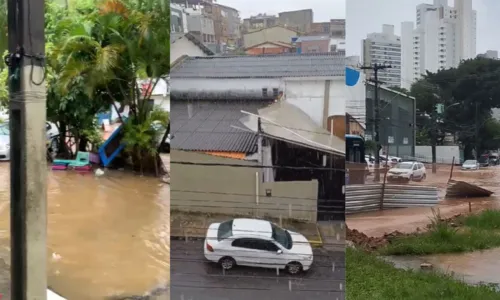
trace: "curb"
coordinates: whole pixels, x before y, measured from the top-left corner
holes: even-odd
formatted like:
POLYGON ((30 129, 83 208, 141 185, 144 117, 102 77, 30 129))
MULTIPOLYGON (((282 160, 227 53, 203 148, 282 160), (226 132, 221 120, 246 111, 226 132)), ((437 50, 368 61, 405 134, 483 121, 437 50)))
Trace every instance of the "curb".
POLYGON ((318 238, 317 240, 308 240, 312 247, 317 248, 321 248, 323 245, 323 241, 318 225, 316 225, 316 230, 318 238))

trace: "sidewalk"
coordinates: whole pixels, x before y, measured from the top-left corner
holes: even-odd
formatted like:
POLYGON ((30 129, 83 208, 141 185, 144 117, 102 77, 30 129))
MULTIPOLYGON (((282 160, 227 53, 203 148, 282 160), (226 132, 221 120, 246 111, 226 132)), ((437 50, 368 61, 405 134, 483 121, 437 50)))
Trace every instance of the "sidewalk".
MULTIPOLYGON (((226 221, 234 218, 238 218, 238 216, 233 216, 217 214, 189 213, 171 210, 171 237, 190 239, 196 239, 205 238, 208 227, 211 224, 226 221)), ((312 223, 307 223, 283 219, 281 223, 276 219, 267 218, 265 219, 279 225, 284 228, 303 234, 309 241, 313 247, 320 247, 324 244, 317 225, 312 223)))

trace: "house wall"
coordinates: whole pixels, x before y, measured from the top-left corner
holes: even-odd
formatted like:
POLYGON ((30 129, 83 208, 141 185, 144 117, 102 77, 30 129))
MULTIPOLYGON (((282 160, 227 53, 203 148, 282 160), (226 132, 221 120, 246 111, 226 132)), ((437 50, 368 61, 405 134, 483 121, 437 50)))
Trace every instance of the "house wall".
POLYGON ((328 122, 327 127, 328 131, 332 133, 343 140, 345 140, 346 128, 346 119, 345 115, 343 116, 332 116, 328 118, 328 122))
POLYGON ((290 53, 290 48, 275 45, 271 44, 265 44, 260 46, 247 49, 246 54, 251 55, 272 54, 290 53))
POLYGON ((170 47, 171 47, 170 52, 170 62, 171 64, 177 60, 179 58, 184 55, 193 56, 207 56, 199 47, 190 41, 185 37, 182 37, 174 42, 170 47))
POLYGON ((264 99, 262 88, 267 88, 268 95, 267 99, 273 98, 273 89, 278 89, 278 91, 284 91, 284 83, 279 79, 220 79, 213 79, 205 78, 201 79, 195 78, 177 78, 173 77, 170 81, 173 88, 172 94, 182 97, 187 97, 193 100, 207 100, 221 99, 232 100, 245 99, 249 100, 254 99, 264 99))
MULTIPOLYGON (((216 166, 204 166, 171 164, 171 173, 176 175, 171 177, 172 186, 170 203, 171 209, 192 212, 229 214, 234 216, 239 214, 254 217, 264 217, 301 219, 316 223, 318 184, 317 180, 307 181, 273 182, 267 183, 257 182, 261 177, 260 169, 255 168, 216 166), (271 196, 266 196, 266 191, 271 193, 271 196)), ((255 162, 231 159, 193 152, 171 150, 171 161, 178 161, 229 164, 256 165, 255 162)))
POLYGON ((300 42, 300 46, 302 53, 325 53, 330 52, 330 41, 328 38, 327 40, 323 40, 305 41, 300 42))
POLYGON ((253 32, 243 35, 243 39, 244 47, 247 48, 259 44, 267 42, 283 42, 290 43, 292 38, 297 36, 297 32, 278 26, 253 32))
MULTIPOLYGON (((318 126, 323 127, 324 113, 325 84, 325 80, 287 80, 285 86, 285 100, 298 107, 310 116, 318 126)), ((328 116, 345 116, 345 83, 343 78, 339 79, 331 80, 329 91, 329 95, 328 116)))

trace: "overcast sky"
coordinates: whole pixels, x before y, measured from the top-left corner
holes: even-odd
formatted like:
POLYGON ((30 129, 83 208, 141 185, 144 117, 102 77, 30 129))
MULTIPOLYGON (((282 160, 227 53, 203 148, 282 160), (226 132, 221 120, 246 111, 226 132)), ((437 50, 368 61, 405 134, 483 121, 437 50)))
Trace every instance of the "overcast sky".
MULTIPOLYGON (((416 14, 416 6, 421 3, 432 3, 432 0, 369 0, 347 0, 346 9, 346 47, 347 55, 360 55, 361 49, 361 40, 365 38, 368 33, 376 32, 380 32, 382 28, 382 24, 388 24, 395 25, 395 34, 400 35, 400 22, 407 21, 415 22, 416 14)), ((487 50, 496 50, 500 51, 500 37, 499 33, 500 27, 500 0, 472 0, 473 7, 477 12, 477 53, 483 53, 487 50)), ((453 0, 449 0, 449 4, 453 6, 453 0)))
POLYGON ((306 1, 302 0, 224 0, 217 0, 216 2, 239 10, 241 19, 247 18, 261 13, 272 14, 276 15, 280 12, 305 9, 313 9, 314 22, 326 22, 332 19, 344 19, 346 11, 346 0, 310 0, 306 1))

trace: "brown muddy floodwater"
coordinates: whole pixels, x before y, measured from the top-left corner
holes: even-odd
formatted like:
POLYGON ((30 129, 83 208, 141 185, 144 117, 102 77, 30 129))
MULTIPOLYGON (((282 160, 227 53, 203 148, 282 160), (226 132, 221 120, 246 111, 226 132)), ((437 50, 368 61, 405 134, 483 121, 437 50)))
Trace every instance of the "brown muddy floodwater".
MULTIPOLYGON (((157 178, 139 177, 128 173, 107 171, 103 177, 96 177, 91 173, 82 174, 66 171, 48 171, 48 284, 55 291, 70 300, 104 299, 116 295, 141 295, 158 287, 167 287, 169 280, 169 201, 170 193, 168 185, 161 184, 157 178)), ((9 263, 9 163, 0 164, 0 255, 9 263)))
MULTIPOLYGON (((420 269, 420 263, 431 263, 436 269, 449 274, 453 274, 456 278, 471 284, 488 283, 500 286, 500 248, 459 254, 448 254, 414 257, 404 256, 388 257, 384 258, 395 264, 396 267, 408 269, 420 269)), ((468 213, 470 201, 473 212, 489 209, 500 209, 500 165, 475 171, 468 171, 454 170, 453 179, 465 181, 477 185, 495 192, 491 197, 462 199, 444 199, 445 190, 449 176, 449 170, 432 174, 428 168, 427 174, 428 178, 425 182, 416 184, 434 185, 440 189, 440 196, 442 200, 438 206, 442 217, 450 217, 457 214, 468 213)), ((372 236, 380 236, 387 232, 398 230, 404 232, 410 232, 415 231, 417 227, 423 228, 428 223, 432 213, 429 208, 408 208, 358 214, 348 218, 347 222, 349 226, 372 236)))
POLYGON ((498 271, 500 268, 500 248, 461 254, 447 254, 427 256, 417 257, 410 257, 396 256, 386 257, 387 260, 393 263, 397 268, 412 269, 420 269, 421 263, 431 263, 433 267, 442 272, 449 274, 453 274, 457 279, 462 280, 470 284, 476 284, 485 283, 500 286, 500 274, 498 271))

